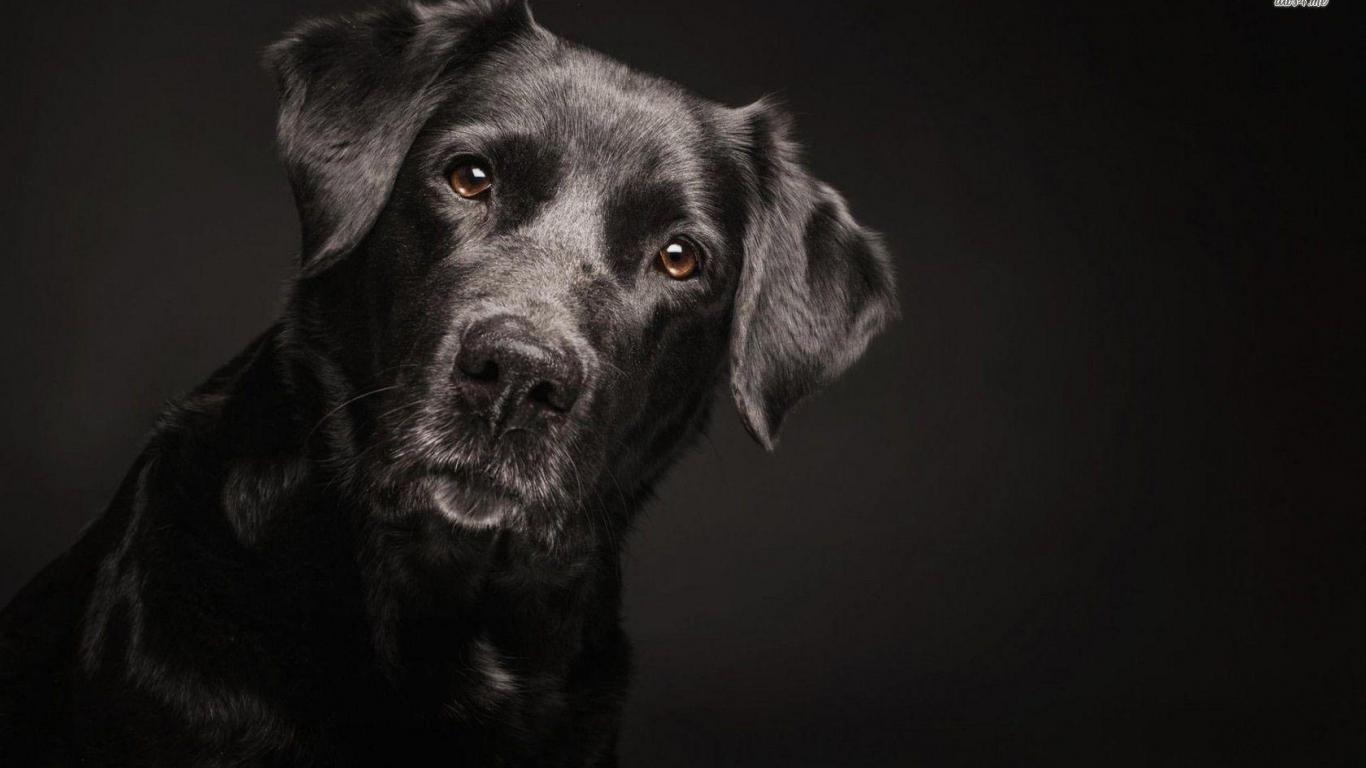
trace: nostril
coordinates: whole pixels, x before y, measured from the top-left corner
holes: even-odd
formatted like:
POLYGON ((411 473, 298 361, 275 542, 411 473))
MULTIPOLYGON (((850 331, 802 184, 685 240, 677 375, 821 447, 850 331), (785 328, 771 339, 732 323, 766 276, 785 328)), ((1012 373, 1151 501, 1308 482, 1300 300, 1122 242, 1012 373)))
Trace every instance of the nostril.
POLYGON ((500 369, 498 364, 492 356, 480 354, 461 354, 457 360, 457 367, 460 373, 464 378, 474 382, 487 383, 492 383, 497 381, 500 375, 500 369))
POLYGON ((499 367, 494 360, 490 359, 483 362, 484 363, 475 370, 466 372, 467 376, 473 380, 483 382, 494 382, 498 380, 499 376, 499 367))
POLYGON ((572 403, 566 403, 559 390, 552 382, 542 381, 533 386, 528 392, 526 398, 529 402, 560 412, 566 411, 572 403))

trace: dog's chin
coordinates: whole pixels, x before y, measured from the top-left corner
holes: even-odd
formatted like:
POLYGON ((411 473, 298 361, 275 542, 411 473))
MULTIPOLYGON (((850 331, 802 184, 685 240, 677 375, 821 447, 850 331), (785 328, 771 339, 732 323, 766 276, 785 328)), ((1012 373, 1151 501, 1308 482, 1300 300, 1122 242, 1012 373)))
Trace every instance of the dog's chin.
POLYGON ((492 528, 507 524, 518 517, 524 505, 512 494, 476 477, 462 473, 439 470, 429 474, 424 484, 428 486, 432 501, 437 511, 449 520, 465 526, 477 528, 492 528))

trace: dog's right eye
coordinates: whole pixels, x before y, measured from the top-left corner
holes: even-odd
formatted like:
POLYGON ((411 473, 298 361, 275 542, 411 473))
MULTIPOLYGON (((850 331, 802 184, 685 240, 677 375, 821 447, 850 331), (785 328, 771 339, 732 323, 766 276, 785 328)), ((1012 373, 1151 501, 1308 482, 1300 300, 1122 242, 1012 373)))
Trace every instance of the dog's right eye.
POLYGON ((459 161, 451 171, 450 182, 452 189, 463 198, 474 199, 486 193, 492 187, 492 175, 486 162, 476 159, 470 158, 459 161))

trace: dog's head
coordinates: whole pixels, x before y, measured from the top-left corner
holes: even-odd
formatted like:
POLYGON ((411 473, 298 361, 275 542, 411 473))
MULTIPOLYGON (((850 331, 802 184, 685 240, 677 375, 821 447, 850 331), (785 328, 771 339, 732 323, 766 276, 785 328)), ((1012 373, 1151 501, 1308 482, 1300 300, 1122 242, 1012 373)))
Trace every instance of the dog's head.
POLYGON ((849 366, 896 310, 892 274, 877 237, 853 221, 840 195, 804 170, 782 114, 768 103, 728 109, 557 38, 535 24, 521 1, 471 0, 416 5, 306 24, 271 49, 268 59, 282 86, 278 136, 303 222, 302 264, 291 311, 316 358, 325 361, 335 404, 355 413, 341 440, 368 481, 395 492, 405 506, 425 505, 469 525, 559 520, 596 498, 631 498, 642 492, 702 425, 714 387, 728 372, 734 398, 749 432, 770 449, 787 410, 849 366))

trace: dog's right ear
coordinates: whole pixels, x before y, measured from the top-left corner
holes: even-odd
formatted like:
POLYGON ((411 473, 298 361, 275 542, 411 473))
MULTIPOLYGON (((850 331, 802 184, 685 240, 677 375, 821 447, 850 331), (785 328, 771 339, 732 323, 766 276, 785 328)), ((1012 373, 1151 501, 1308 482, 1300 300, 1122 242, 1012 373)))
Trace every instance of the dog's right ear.
POLYGON ((339 17, 306 21, 266 51, 265 64, 278 78, 280 97, 277 138, 297 204, 302 230, 301 272, 305 277, 321 273, 352 250, 369 231, 387 199, 400 166, 415 136, 440 102, 442 76, 480 56, 498 44, 534 27, 524 0, 449 0, 435 3, 415 3, 339 17))
POLYGON ((745 127, 743 147, 750 170, 753 193, 744 245, 744 263, 736 296, 731 339, 731 389, 748 432, 764 447, 773 450, 784 417, 796 404, 836 378, 863 354, 871 339, 899 314, 891 262, 879 236, 853 219, 841 194, 812 176, 800 159, 797 145, 790 139, 787 116, 765 99, 737 112, 745 127))

